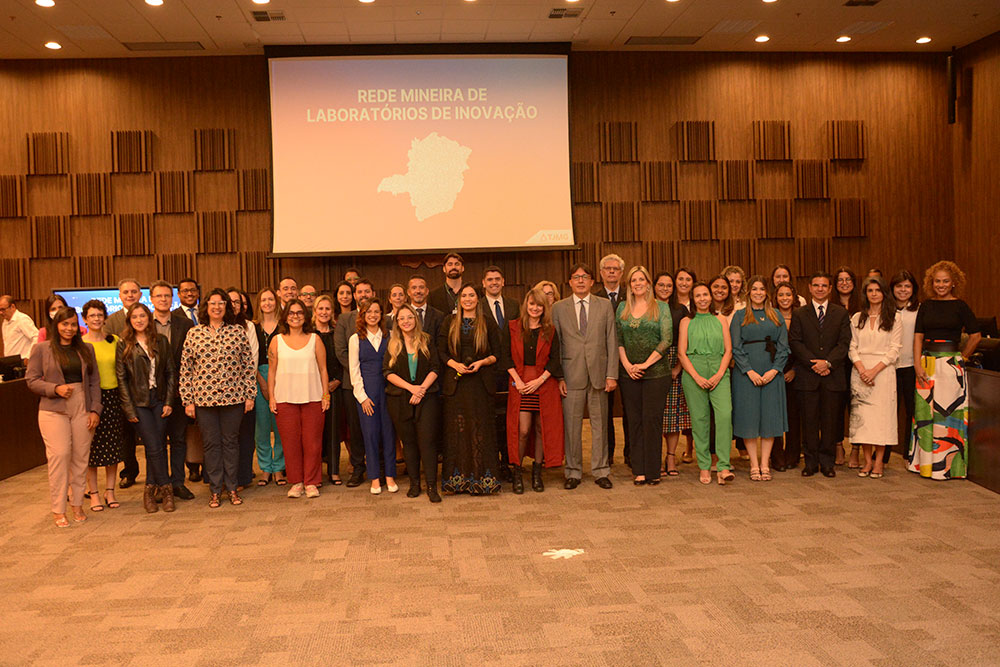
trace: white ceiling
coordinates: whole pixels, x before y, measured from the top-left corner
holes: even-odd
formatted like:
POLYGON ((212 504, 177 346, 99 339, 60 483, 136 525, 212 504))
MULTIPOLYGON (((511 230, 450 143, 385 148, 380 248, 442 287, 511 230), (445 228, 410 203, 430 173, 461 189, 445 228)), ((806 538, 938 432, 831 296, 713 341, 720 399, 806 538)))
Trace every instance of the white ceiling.
POLYGON ((581 0, 572 3, 565 0, 379 0, 363 5, 357 0, 273 0, 265 6, 246 0, 164 0, 161 7, 147 6, 143 0, 56 0, 54 8, 40 8, 31 0, 0 0, 0 59, 47 58, 140 57, 155 55, 222 55, 263 53, 263 45, 305 44, 571 41, 575 50, 777 51, 942 51, 968 44, 1000 30, 1000 0, 881 0, 874 6, 844 7, 845 0, 684 0, 581 0), (136 42, 199 42, 202 50, 131 51, 122 44, 136 42), (700 37, 696 44, 688 46, 628 46, 625 41, 632 37, 700 37), (251 18, 251 11, 282 11, 286 20, 262 23, 251 18), (548 18, 552 8, 580 9, 577 18, 548 18), (42 45, 52 39, 64 47, 53 52, 42 45), (842 33, 854 37, 847 45, 833 40, 842 33), (765 44, 756 44, 753 38, 764 33, 772 38, 765 44), (931 44, 917 45, 916 37, 931 36, 931 44))

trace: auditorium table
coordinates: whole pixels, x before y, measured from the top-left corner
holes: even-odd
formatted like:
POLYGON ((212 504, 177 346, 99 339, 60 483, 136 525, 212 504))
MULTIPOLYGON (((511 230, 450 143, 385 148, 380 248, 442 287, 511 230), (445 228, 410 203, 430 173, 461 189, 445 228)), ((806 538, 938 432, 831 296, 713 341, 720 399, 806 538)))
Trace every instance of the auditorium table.
POLYGON ((37 417, 39 397, 28 389, 25 379, 0 382, 0 428, 4 432, 0 436, 0 481, 46 463, 45 449, 38 427, 37 417))
POLYGON ((971 367, 967 372, 969 383, 969 452, 968 479, 992 491, 1000 493, 1000 373, 971 367))

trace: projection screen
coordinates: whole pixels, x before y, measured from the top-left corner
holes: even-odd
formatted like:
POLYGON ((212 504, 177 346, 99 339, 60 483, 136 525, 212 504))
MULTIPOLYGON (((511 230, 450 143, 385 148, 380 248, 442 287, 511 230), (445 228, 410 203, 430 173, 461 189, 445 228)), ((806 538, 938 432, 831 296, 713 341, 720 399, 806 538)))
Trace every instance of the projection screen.
POLYGON ((273 176, 272 252, 277 255, 350 254, 500 249, 510 250, 567 248, 575 245, 571 199, 566 55, 430 55, 303 57, 269 57, 273 176))

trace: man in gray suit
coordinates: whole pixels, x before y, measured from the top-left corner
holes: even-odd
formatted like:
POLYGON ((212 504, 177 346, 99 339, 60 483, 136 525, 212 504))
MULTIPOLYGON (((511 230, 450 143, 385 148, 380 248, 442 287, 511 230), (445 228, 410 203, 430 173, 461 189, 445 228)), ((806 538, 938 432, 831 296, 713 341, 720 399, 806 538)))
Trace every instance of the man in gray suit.
MULTIPOLYGON (((348 353, 348 343, 350 336, 356 332, 358 310, 353 310, 348 313, 342 313, 336 323, 334 330, 334 347, 335 353, 343 368, 343 374, 341 387, 344 391, 345 409, 350 434, 348 445, 349 458, 352 466, 352 474, 346 483, 346 487, 357 487, 363 482, 366 470, 364 443, 360 425, 360 418, 357 411, 357 403, 353 396, 348 353)), ((374 296, 373 284, 368 280, 361 277, 354 285, 354 294, 357 304, 374 296)))
POLYGON ((565 488, 571 490, 578 486, 582 477, 582 421, 586 404, 590 417, 592 446, 591 467, 597 486, 610 490, 607 438, 608 408, 607 393, 616 390, 619 364, 614 317, 610 301, 591 294, 594 283, 594 272, 585 264, 577 264, 570 271, 569 283, 573 294, 553 305, 552 318, 559 339, 564 376, 559 385, 563 400, 565 443, 565 488))

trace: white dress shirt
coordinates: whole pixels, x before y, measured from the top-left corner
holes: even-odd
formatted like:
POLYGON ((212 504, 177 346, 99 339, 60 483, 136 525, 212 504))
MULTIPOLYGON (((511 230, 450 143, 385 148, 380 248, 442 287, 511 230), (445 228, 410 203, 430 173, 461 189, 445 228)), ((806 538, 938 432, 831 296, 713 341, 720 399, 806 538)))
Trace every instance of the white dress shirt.
POLYGON ((2 332, 4 344, 4 356, 11 356, 18 355, 25 359, 29 356, 31 349, 38 337, 38 330, 31 318, 20 310, 16 310, 9 321, 5 319, 2 325, 2 332))
POLYGON ((500 311, 506 321, 507 316, 504 307, 502 296, 495 298, 487 295, 486 299, 487 299, 489 313, 492 315, 499 327, 499 322, 496 318, 496 304, 499 304, 500 311))
POLYGON ((818 320, 819 318, 819 308, 822 307, 823 309, 824 317, 829 314, 829 309, 830 301, 818 302, 813 298, 812 305, 818 320))
MULTIPOLYGON (((353 388, 353 393, 359 405, 369 398, 365 391, 360 366, 359 353, 360 345, 360 341, 357 333, 353 333, 348 340, 348 351, 350 375, 353 388)), ((380 328, 376 333, 367 332, 367 339, 377 351, 382 341, 382 332, 380 328)))

